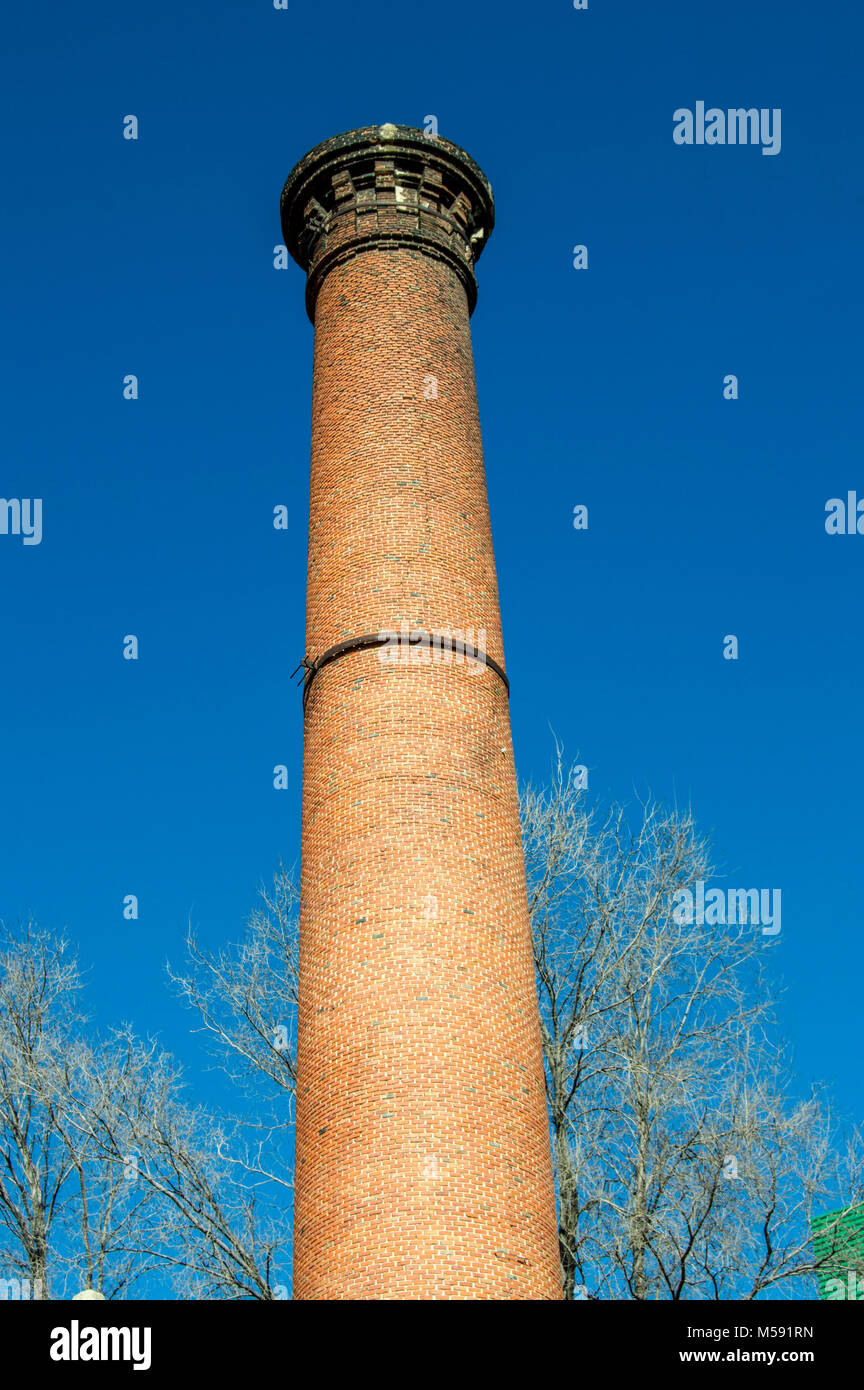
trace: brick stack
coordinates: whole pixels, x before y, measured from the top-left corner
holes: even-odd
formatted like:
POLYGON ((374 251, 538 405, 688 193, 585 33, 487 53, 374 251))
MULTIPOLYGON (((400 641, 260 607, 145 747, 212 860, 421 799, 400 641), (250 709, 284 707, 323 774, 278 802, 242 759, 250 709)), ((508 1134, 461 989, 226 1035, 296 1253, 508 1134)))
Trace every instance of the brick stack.
POLYGON ((492 189, 461 148, 405 127, 383 125, 326 140, 296 166, 282 193, 285 245, 308 272, 307 305, 315 326, 306 652, 310 664, 347 639, 391 633, 438 635, 433 645, 350 646, 309 676, 305 707, 296 1163, 295 1297, 299 1299, 558 1299, 561 1295, 548 1131, 506 684, 501 671, 504 661, 469 325, 476 296, 473 266, 493 226, 492 189))

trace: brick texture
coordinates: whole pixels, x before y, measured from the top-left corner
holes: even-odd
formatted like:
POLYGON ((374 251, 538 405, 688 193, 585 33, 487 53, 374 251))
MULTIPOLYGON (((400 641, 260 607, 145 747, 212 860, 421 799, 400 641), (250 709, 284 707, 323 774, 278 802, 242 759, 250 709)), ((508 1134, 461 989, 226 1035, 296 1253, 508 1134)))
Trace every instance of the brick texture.
MULTIPOLYGON (((507 692, 494 670, 448 652, 356 650, 321 668, 310 686, 305 714, 296 1160, 295 1297, 299 1299, 558 1299, 561 1295, 552 1176, 507 692)), ((381 127, 326 141, 296 167, 282 197, 286 243, 309 274, 307 302, 315 323, 306 650, 308 659, 357 634, 419 629, 466 636, 505 665, 469 327, 474 297, 473 264, 492 226, 492 194, 479 170, 458 147, 402 127, 381 127)))

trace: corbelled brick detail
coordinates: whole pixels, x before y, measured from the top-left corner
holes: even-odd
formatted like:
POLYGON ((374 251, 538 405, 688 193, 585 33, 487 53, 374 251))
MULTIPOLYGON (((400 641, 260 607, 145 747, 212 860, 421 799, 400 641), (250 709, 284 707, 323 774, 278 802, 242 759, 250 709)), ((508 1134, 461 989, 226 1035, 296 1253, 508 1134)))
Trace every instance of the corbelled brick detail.
POLYGON ((312 321, 319 286, 332 267, 374 242, 379 247, 422 246, 425 252, 450 264, 464 284, 471 310, 477 302, 473 266, 494 225, 494 205, 488 180, 466 153, 447 141, 426 139, 420 131, 405 127, 383 126, 354 131, 334 138, 315 148, 295 167, 284 188, 281 203, 283 231, 288 250, 308 273, 307 305, 312 321))
MULTIPOLYGON (((295 1298, 302 1299, 557 1299, 561 1290, 543 1070, 506 687, 492 668, 405 647, 391 656, 369 648, 344 655, 321 669, 311 687, 305 716, 296 1159, 295 1298)), ((282 197, 286 243, 309 272, 308 302, 315 330, 306 650, 308 660, 348 637, 406 628, 466 635, 503 666, 504 661, 469 327, 474 262, 493 223, 492 192, 478 168, 458 147, 400 126, 352 132, 318 147, 295 168, 282 197)))

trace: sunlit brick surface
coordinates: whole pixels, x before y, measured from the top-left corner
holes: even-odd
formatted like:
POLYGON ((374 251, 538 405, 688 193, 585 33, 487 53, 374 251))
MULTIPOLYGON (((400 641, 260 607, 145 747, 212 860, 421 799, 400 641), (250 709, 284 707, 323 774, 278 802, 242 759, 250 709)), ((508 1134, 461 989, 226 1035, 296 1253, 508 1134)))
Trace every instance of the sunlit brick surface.
MULTIPOLYGON (((312 684, 305 718, 295 1252, 296 1299, 555 1299, 561 1293, 540 1044, 506 689, 492 669, 414 651, 386 661, 377 649, 345 655, 321 670, 312 684)), ((469 238, 479 212, 473 190, 463 194, 459 237, 445 211, 459 190, 446 166, 438 184, 439 208, 427 248, 415 241, 380 244, 373 238, 330 265, 317 286, 306 652, 311 659, 346 637, 403 627, 466 633, 504 665, 471 348, 465 279, 454 258, 471 263, 469 238), (431 243, 438 236, 448 243, 440 259, 431 243)), ((326 233, 306 259, 317 260, 358 228, 355 151, 314 190, 326 233)), ((397 141, 387 191, 401 189, 397 141)), ((366 226, 377 209, 364 201, 366 226)))

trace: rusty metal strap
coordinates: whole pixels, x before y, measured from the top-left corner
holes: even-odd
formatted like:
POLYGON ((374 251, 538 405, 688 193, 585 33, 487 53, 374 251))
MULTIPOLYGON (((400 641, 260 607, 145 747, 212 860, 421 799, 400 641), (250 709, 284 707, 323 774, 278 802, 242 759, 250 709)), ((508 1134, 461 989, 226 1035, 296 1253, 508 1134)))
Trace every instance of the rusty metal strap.
POLYGON ((509 681, 503 668, 480 648, 446 634, 417 629, 406 633, 392 631, 366 634, 344 640, 330 647, 314 660, 305 658, 295 670, 304 669, 302 703, 305 712, 311 685, 316 675, 324 666, 349 653, 369 648, 376 648, 389 645, 395 641, 400 646, 427 646, 431 649, 446 650, 462 655, 492 669, 503 683, 508 694, 510 689, 509 681))

